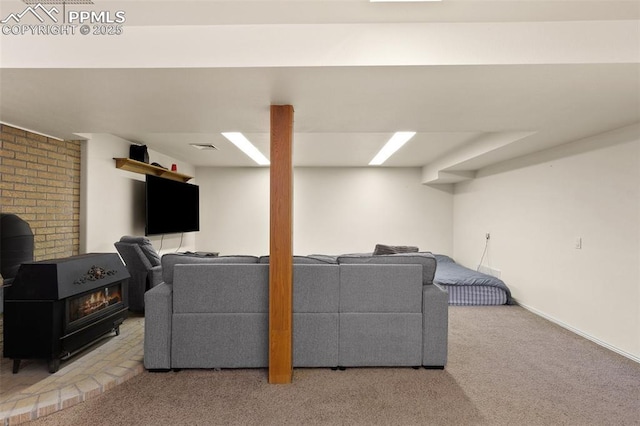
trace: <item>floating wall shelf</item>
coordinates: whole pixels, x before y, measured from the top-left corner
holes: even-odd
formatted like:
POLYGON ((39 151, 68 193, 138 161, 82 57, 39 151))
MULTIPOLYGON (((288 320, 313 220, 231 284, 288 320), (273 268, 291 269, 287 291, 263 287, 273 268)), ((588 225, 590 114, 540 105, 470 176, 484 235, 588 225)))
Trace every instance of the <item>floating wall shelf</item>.
POLYGON ((189 181, 192 177, 190 176, 171 171, 170 170, 127 158, 113 158, 116 162, 116 168, 142 174, 148 174, 183 182, 189 181))

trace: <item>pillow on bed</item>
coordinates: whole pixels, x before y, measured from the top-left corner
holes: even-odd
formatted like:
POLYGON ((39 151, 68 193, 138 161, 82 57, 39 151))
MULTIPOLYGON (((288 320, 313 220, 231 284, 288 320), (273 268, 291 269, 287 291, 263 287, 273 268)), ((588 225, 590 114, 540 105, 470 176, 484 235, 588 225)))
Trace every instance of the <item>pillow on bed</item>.
POLYGON ((384 255, 406 253, 416 253, 419 251, 418 247, 410 246, 393 246, 380 244, 376 244, 373 255, 384 255))
POLYGON ((438 263, 455 263, 455 262, 451 257, 444 255, 438 254, 434 254, 438 263))

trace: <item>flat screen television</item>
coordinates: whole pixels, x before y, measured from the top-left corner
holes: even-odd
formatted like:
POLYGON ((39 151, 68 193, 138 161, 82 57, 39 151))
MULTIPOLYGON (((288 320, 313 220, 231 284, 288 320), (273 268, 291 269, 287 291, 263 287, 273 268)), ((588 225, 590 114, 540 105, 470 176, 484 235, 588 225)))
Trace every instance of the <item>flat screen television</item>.
POLYGON ((146 175, 146 208, 145 235, 151 235, 199 231, 199 186, 151 175, 146 175))

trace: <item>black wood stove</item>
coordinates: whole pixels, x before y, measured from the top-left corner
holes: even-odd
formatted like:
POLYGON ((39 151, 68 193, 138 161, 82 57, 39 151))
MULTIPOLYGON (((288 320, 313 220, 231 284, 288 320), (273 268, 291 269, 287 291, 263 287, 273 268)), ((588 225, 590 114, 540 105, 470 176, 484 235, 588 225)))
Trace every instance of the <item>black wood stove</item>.
POLYGON ((127 285, 130 275, 118 255, 114 253, 93 253, 83 255, 45 261, 22 263, 14 280, 4 288, 4 356, 13 359, 13 374, 17 373, 21 359, 42 358, 48 360, 49 372, 54 373, 59 369, 60 361, 69 357, 105 334, 113 331, 119 336, 119 327, 127 316, 128 308, 127 285))

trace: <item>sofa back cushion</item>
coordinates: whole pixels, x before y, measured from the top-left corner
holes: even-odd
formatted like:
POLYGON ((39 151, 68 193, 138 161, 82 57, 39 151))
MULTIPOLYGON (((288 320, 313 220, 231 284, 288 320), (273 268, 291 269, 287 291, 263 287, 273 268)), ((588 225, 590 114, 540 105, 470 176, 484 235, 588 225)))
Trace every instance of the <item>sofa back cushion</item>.
POLYGON ((418 253, 406 253, 387 255, 364 255, 356 254, 342 255, 338 257, 338 264, 417 264, 422 266, 422 281, 423 285, 428 285, 433 284, 433 280, 436 268, 436 260, 432 253, 425 252, 418 253))
POLYGON ((410 265, 358 264, 342 264, 340 268, 340 313, 422 313, 422 267, 417 264, 410 265))
POLYGON ((294 264, 293 269, 293 313, 337 313, 339 306, 339 296, 340 292, 339 285, 339 266, 326 264, 294 264))
POLYGON ((175 268, 175 272, 173 288, 173 313, 231 313, 235 314, 250 313, 267 313, 269 309, 269 278, 268 265, 250 264, 177 264, 175 268))
POLYGON ((168 284, 173 284, 174 280, 174 266, 180 264, 254 264, 258 263, 258 257, 245 255, 219 256, 197 256, 179 253, 171 253, 162 256, 162 267, 163 281, 168 284))
MULTIPOLYGON (((335 257, 315 255, 307 256, 293 255, 293 265, 302 264, 318 264, 322 265, 331 264, 337 264, 337 261, 335 257)), ((269 263, 270 256, 266 255, 267 256, 261 256, 258 263, 265 264, 269 263)))

